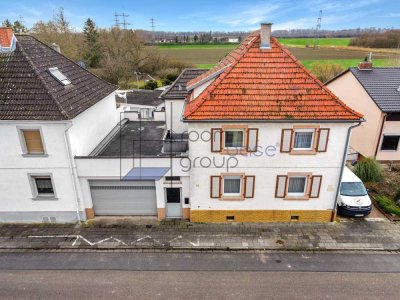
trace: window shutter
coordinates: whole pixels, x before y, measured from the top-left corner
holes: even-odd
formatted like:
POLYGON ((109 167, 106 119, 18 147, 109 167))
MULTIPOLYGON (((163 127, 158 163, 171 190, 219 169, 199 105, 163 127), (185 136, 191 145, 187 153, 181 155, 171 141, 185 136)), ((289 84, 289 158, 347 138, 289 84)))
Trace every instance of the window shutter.
POLYGON ((221 146, 222 138, 222 130, 217 128, 213 128, 212 130, 211 128, 211 152, 221 152, 222 148, 221 146))
POLYGON ((322 177, 321 175, 316 175, 311 177, 310 194, 310 198, 319 198, 320 190, 321 185, 322 177))
POLYGON ((245 198, 253 198, 254 196, 255 178, 255 176, 245 176, 245 190, 244 194, 245 198))
POLYGON ((292 140, 293 130, 291 129, 282 129, 281 143, 280 147, 280 151, 283 153, 288 153, 291 151, 292 145, 292 140))
POLYGON ((284 198, 286 193, 287 179, 288 177, 285 175, 278 175, 277 178, 275 196, 277 198, 284 198))
POLYGON ((23 130, 23 134, 26 146, 27 153, 38 153, 36 154, 44 153, 44 150, 41 138, 40 131, 38 130, 23 130))
POLYGON ((258 128, 249 128, 247 132, 247 152, 255 152, 257 151, 258 143, 258 128))
POLYGON ((330 129, 328 128, 320 128, 318 132, 318 136, 317 151, 320 152, 326 152, 327 150, 327 146, 329 137, 330 129))
POLYGON ((211 180, 210 195, 211 198, 220 198, 221 194, 221 176, 211 176, 211 180))

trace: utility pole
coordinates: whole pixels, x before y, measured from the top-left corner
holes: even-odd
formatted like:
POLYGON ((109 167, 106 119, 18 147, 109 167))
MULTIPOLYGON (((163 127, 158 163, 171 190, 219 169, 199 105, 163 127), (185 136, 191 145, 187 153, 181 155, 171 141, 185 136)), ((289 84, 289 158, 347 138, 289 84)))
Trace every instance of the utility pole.
POLYGON ((319 45, 318 43, 319 35, 321 29, 322 17, 322 10, 319 11, 319 16, 317 20, 317 23, 315 31, 314 45, 314 49, 318 49, 319 45))
POLYGON ((156 19, 152 18, 150 20, 152 32, 152 43, 155 43, 155 20, 156 19))

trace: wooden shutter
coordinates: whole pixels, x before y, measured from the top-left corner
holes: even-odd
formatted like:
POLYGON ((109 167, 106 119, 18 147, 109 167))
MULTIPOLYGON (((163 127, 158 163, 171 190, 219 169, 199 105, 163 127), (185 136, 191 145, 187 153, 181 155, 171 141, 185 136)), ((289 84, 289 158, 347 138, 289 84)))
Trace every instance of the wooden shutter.
POLYGON ((210 193, 210 197, 213 198, 220 198, 221 196, 221 185, 222 177, 220 176, 211 176, 210 193))
POLYGON ((292 143, 293 129, 282 129, 281 143, 280 147, 280 151, 283 153, 288 153, 290 152, 292 147, 292 143))
POLYGON ((23 134, 25 142, 26 148, 27 153, 32 154, 43 154, 44 152, 40 131, 38 130, 23 130, 23 134))
POLYGON ((327 146, 329 137, 330 129, 328 128, 320 128, 318 132, 317 149, 315 149, 319 152, 326 152, 327 150, 327 146))
POLYGON ((322 179, 322 176, 320 175, 315 175, 311 177, 310 190, 310 198, 319 198, 320 191, 322 179))
POLYGON ((284 198, 286 194, 286 188, 287 184, 288 176, 284 175, 278 175, 277 178, 275 196, 277 198, 284 198))
POLYGON ((258 142, 258 128, 249 128, 247 131, 247 152, 257 152, 258 142))
POLYGON ((244 177, 245 181, 245 185, 244 196, 246 198, 253 198, 254 196, 255 178, 255 176, 246 176, 244 177))
POLYGON ((211 130, 211 152, 221 152, 222 148, 222 130, 219 128, 214 128, 212 129, 211 130))

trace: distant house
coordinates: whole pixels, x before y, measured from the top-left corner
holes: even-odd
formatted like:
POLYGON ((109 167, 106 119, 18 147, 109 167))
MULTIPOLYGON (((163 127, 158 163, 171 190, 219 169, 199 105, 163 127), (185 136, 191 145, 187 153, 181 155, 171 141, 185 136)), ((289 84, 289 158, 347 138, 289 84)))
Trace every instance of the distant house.
POLYGON ((239 38, 228 38, 228 42, 231 43, 239 43, 239 38))
POLYGON ((373 157, 380 161, 388 162, 391 161, 400 161, 400 150, 399 146, 400 134, 400 68, 374 68, 371 62, 362 62, 358 67, 350 68, 327 83, 328 88, 342 99, 346 104, 365 115, 366 122, 354 130, 352 136, 350 144, 352 148, 364 157, 373 157))
POLYGON ((131 120, 138 120, 140 113, 140 118, 146 120, 152 120, 161 121, 165 120, 165 110, 164 101, 159 97, 163 91, 159 90, 153 90, 135 89, 133 90, 123 91, 119 91, 116 95, 116 101, 120 106, 123 111, 127 113, 129 112, 131 113, 125 115, 131 120))

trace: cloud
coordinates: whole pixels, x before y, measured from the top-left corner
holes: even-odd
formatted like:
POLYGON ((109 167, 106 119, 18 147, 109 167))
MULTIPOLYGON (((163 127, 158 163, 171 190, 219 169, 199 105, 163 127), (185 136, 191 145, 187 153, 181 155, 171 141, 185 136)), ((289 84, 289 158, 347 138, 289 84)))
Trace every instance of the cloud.
POLYGON ((398 13, 389 13, 384 15, 380 15, 376 17, 383 18, 396 18, 400 17, 400 12, 398 13))

